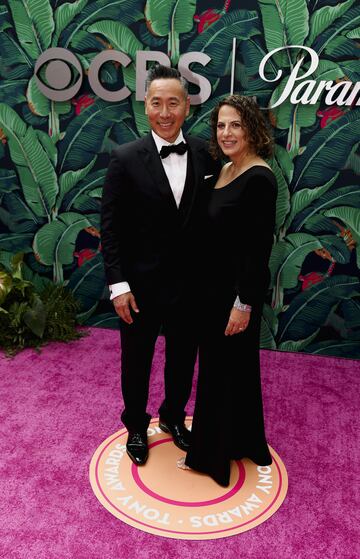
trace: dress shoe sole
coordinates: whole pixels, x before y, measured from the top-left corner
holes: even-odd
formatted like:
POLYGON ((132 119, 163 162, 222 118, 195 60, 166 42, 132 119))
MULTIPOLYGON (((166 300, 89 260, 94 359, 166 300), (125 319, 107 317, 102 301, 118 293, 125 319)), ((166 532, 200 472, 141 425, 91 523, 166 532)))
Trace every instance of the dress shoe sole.
POLYGON ((166 427, 163 423, 159 422, 159 427, 163 432, 167 433, 171 433, 167 426, 166 427))
POLYGON ((148 458, 148 454, 141 460, 135 458, 127 448, 126 450, 127 454, 133 463, 138 466, 141 466, 145 464, 148 458))
POLYGON ((190 449, 190 445, 182 445, 178 443, 167 426, 160 422, 159 423, 159 427, 163 432, 168 433, 173 437, 173 441, 175 445, 176 446, 180 449, 186 452, 190 449))

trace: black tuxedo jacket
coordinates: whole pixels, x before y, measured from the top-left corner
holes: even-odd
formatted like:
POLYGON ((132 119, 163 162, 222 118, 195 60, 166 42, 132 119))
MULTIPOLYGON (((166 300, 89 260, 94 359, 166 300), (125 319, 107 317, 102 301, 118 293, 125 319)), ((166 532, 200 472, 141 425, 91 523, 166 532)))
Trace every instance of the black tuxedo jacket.
POLYGON ((179 208, 178 209, 153 138, 150 132, 147 136, 119 147, 113 151, 104 186, 102 202, 102 243, 106 276, 108 284, 127 281, 139 305, 147 301, 158 302, 168 302, 179 296, 183 290, 197 283, 197 263, 199 259, 199 237, 208 191, 205 176, 218 173, 221 165, 212 159, 207 150, 206 142, 194 137, 185 137, 189 147, 186 183, 179 208))

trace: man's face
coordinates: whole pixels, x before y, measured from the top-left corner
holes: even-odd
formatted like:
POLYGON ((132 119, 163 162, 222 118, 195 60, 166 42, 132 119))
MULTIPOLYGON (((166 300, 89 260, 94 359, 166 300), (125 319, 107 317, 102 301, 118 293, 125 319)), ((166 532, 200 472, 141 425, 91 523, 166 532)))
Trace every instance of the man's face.
POLYGON ((145 98, 145 113, 147 114, 149 122, 153 131, 159 136, 170 143, 175 141, 186 117, 189 113, 190 105, 190 99, 186 95, 184 90, 179 80, 170 78, 166 79, 155 79, 150 85, 145 98))

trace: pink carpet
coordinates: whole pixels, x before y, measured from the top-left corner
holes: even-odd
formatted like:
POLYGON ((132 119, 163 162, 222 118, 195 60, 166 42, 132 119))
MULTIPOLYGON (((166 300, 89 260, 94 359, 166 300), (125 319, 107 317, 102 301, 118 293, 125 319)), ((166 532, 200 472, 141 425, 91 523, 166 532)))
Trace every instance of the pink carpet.
MULTIPOLYGON (((119 342, 117 331, 93 329, 88 337, 67 345, 55 343, 43 349, 40 355, 28 349, 11 360, 0 356, 1 420, 2 442, 1 446, 0 557, 6 559, 165 559, 171 558, 234 559, 356 559, 360 556, 358 516, 359 401, 360 361, 266 351, 262 352, 263 385, 268 441, 284 460, 289 476, 289 491, 284 504, 268 521, 253 530, 228 539, 209 541, 177 541, 149 535, 124 524, 104 510, 93 494, 88 479, 88 467, 93 452, 104 439, 120 428, 119 342)), ((162 398, 163 341, 159 338, 152 378, 149 411, 155 414, 162 398)), ((193 398, 187 412, 193 410, 193 398)))

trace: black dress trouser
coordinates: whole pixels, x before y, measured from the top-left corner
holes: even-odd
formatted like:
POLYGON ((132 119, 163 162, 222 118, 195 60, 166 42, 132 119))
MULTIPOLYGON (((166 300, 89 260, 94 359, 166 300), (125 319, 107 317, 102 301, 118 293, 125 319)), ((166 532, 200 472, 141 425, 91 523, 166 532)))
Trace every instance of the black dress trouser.
POLYGON ((121 418, 128 431, 145 432, 149 424, 150 416, 146 411, 148 398, 150 374, 156 340, 161 328, 165 338, 165 398, 159 410, 160 418, 167 422, 174 423, 183 423, 185 415, 185 407, 190 396, 198 344, 196 326, 192 316, 188 298, 184 297, 173 303, 154 306, 139 305, 140 313, 132 313, 134 324, 127 324, 122 321, 120 326, 121 344, 121 380, 124 408, 121 418))

